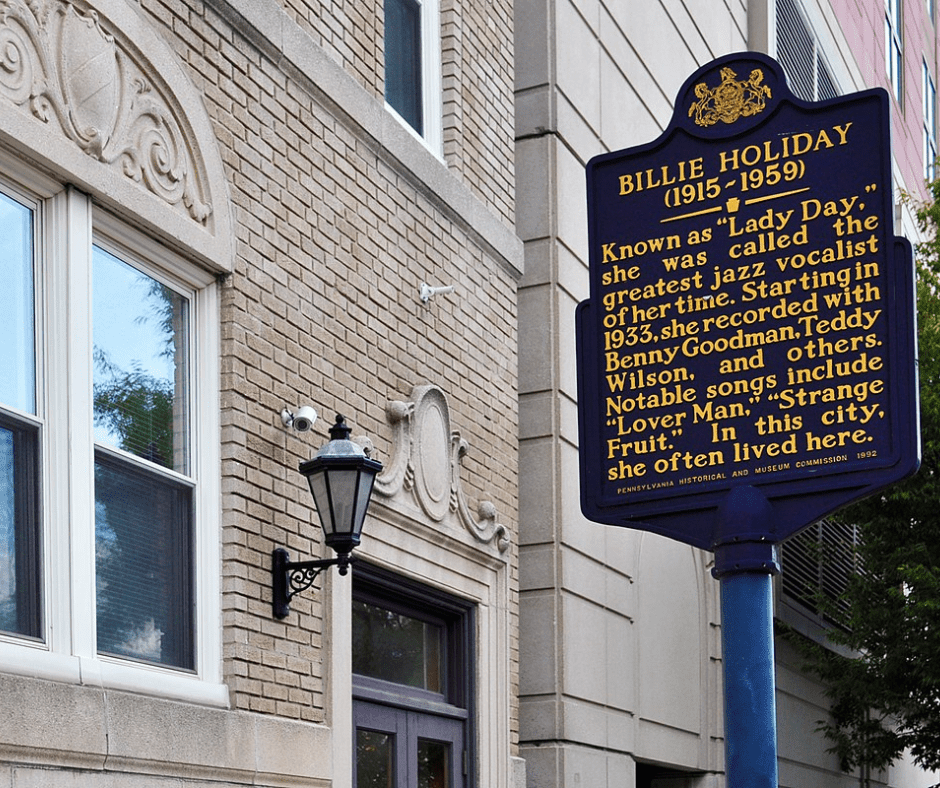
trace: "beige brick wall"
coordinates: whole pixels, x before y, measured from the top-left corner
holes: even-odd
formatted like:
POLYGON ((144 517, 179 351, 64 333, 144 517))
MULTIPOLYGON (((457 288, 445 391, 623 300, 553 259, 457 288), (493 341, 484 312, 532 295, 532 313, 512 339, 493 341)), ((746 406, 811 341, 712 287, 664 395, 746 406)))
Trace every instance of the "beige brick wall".
POLYGON ((514 76, 513 5, 511 0, 492 0, 483 4, 472 0, 441 0, 442 40, 442 83, 444 107, 444 155, 448 165, 456 170, 471 189, 499 212, 509 222, 514 222, 515 211, 514 126, 514 76))
MULTIPOLYGON (((235 707, 304 720, 324 720, 326 665, 322 592, 297 597, 289 620, 276 622, 270 613, 270 550, 285 545, 296 558, 323 555, 311 499, 296 466, 315 451, 334 412, 344 412, 356 434, 371 435, 381 458, 391 456, 391 431, 383 411, 388 400, 406 398, 415 384, 431 382, 446 390, 454 424, 472 447, 461 477, 470 500, 492 500, 511 535, 512 662, 518 664, 516 629, 517 543, 516 281, 510 269, 445 200, 357 128, 344 125, 305 83, 288 74, 231 26, 233 17, 223 6, 176 0, 142 0, 142 6, 181 58, 204 98, 224 159, 237 237, 237 264, 222 286, 223 667, 235 707), (278 416, 281 407, 313 402, 324 417, 313 436, 284 431, 278 416), (423 305, 417 295, 422 282, 457 285, 457 294, 423 305)), ((470 185, 503 222, 512 216, 512 139, 509 67, 511 48, 496 58, 488 49, 511 40, 509 4, 494 4, 495 21, 473 14, 464 21, 460 71, 485 58, 492 64, 451 91, 450 104, 465 104, 459 133, 467 144, 458 167, 443 175, 470 185), (485 83, 490 91, 470 100, 485 83)), ((357 39, 361 29, 324 28, 319 17, 342 17, 332 4, 298 4, 290 13, 355 75, 376 68, 375 47, 340 44, 345 34, 357 39)), ((454 27, 458 4, 450 3, 446 16, 454 27)), ((512 727, 516 741, 517 711, 514 701, 512 727)), ((518 694, 514 667, 511 695, 518 694)))
POLYGON ((384 97, 384 84, 383 5, 382 0, 279 0, 290 17, 339 64, 376 98, 384 97))
MULTIPOLYGON (((495 0, 481 4, 472 0, 441 0, 441 67, 444 144, 443 155, 450 169, 509 223, 514 220, 513 113, 513 10, 511 0, 495 0)), ((288 13, 330 57, 377 99, 384 98, 384 7, 381 0, 279 0, 288 13)))

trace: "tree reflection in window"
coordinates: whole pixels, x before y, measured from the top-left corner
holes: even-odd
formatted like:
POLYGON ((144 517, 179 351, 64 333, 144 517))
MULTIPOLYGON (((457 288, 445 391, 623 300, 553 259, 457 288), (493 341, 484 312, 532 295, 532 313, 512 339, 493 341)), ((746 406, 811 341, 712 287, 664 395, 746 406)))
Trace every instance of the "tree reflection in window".
POLYGON ((192 594, 192 483, 184 477, 164 474, 134 458, 184 474, 188 471, 189 424, 188 301, 184 296, 97 246, 94 250, 94 348, 95 488, 97 644, 99 652, 191 669, 194 664, 192 594), (119 449, 132 457, 104 449, 119 449))
POLYGON ((394 738, 391 734, 359 729, 356 736, 356 747, 357 769, 356 788, 395 788, 394 783, 393 746, 394 738))
POLYGON ((116 447, 162 466, 186 473, 188 463, 188 301, 179 293, 96 246, 94 253, 95 300, 94 305, 94 411, 97 443, 116 447))
POLYGON ((353 604, 353 673, 439 693, 443 692, 442 642, 444 627, 357 600, 353 604))

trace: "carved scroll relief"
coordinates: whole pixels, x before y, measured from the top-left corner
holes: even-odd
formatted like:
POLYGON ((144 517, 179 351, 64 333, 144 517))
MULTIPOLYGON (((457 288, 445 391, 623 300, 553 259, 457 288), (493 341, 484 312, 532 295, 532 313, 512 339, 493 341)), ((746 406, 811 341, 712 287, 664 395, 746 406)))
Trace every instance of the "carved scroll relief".
POLYGON ((0 97, 46 124, 57 124, 61 132, 89 156, 116 169, 169 204, 184 210, 195 221, 204 226, 213 210, 203 197, 207 193, 185 128, 160 87, 158 76, 150 79, 136 57, 104 28, 94 10, 83 10, 68 0, 0 0, 0 97))
POLYGON ((462 459, 469 447, 456 431, 451 431, 447 401, 442 391, 435 386, 426 385, 413 388, 411 402, 392 401, 386 408, 387 417, 394 429, 394 453, 385 470, 376 480, 374 490, 377 495, 390 499, 407 492, 412 495, 429 519, 441 523, 448 516, 456 516, 463 527, 480 543, 496 545, 501 553, 509 548, 507 528, 497 522, 496 509, 490 501, 481 502, 477 508, 476 517, 472 514, 461 484, 460 471, 462 459))

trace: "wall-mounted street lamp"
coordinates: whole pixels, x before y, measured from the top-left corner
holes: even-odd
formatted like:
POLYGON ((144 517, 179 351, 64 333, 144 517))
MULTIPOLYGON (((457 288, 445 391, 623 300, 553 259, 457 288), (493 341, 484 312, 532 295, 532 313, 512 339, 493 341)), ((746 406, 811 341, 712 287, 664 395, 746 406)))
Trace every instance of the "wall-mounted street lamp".
POLYGON ((337 565, 341 575, 345 575, 353 559, 350 552, 360 544, 361 532, 371 496, 375 477, 383 469, 381 463, 368 457, 360 446, 349 439, 350 430, 342 416, 337 415, 335 424, 330 429, 330 441, 321 448, 313 459, 301 463, 300 472, 307 478, 317 509, 326 542, 337 554, 335 558, 328 559, 291 562, 287 551, 280 547, 272 552, 272 577, 273 615, 280 619, 288 616, 291 597, 310 587, 321 572, 330 566, 337 565))

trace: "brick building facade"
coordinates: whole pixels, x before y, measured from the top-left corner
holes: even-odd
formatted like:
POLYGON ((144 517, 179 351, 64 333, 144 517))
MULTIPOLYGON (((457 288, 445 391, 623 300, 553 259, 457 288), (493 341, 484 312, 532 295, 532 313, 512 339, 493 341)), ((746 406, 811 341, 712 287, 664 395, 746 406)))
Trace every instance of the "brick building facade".
MULTIPOLYGON (((22 322, 10 352, 14 383, 3 396, 4 460, 13 488, 28 490, 4 521, 8 565, 2 642, 4 719, 0 726, 0 780, 12 785, 350 785, 354 760, 352 726, 389 712, 422 768, 493 786, 520 785, 517 712, 516 287, 523 260, 514 229, 512 10, 508 2, 481 8, 446 0, 433 10, 441 30, 436 101, 427 100, 419 129, 386 106, 382 3, 271 2, 15 2, 0 7, 3 73, 0 77, 0 176, 7 258, 18 284, 7 305, 22 322), (271 616, 271 550, 282 545, 295 559, 329 557, 299 464, 320 447, 334 412, 344 414, 355 435, 382 462, 358 563, 349 577, 325 572, 282 621, 271 616), (407 659, 427 661, 417 698, 400 699, 401 675, 381 673, 381 658, 399 628, 414 638, 407 659), (279 415, 309 403, 323 415, 311 433, 294 432, 279 415), (351 648, 351 638, 376 650, 372 668, 351 648), (422 300, 422 284, 454 290, 422 300), (376 680, 354 687, 353 669, 376 680)), ((384 721, 357 735, 360 749, 392 736, 384 721)), ((409 782, 415 764, 394 763, 409 782)))

